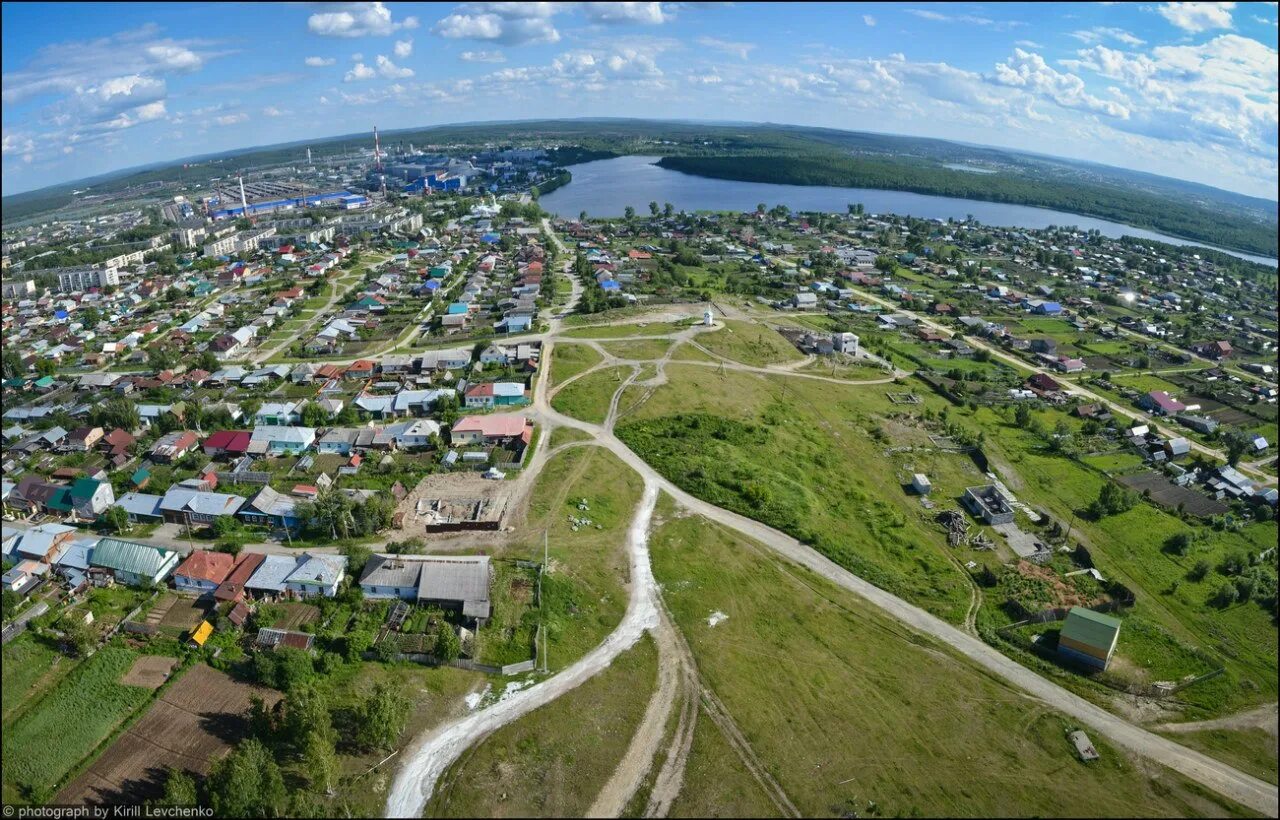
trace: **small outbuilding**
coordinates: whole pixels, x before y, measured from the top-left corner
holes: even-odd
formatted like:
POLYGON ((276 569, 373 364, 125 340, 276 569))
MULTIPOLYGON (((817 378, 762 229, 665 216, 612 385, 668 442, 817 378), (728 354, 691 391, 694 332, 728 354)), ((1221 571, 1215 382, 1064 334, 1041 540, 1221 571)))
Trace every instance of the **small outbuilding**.
POLYGON ((1077 605, 1069 611, 1058 640, 1058 655, 1101 670, 1106 669, 1114 653, 1122 622, 1118 619, 1077 605))
POLYGON ((926 495, 931 491, 932 487, 931 483, 928 477, 920 472, 913 475, 911 486, 913 490, 920 495, 926 495))

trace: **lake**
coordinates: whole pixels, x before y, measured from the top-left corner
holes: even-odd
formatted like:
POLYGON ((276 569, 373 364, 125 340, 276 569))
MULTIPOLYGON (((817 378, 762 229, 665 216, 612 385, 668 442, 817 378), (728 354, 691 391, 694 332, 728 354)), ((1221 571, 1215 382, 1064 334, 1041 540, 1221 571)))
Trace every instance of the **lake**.
MULTIPOLYGON (((1213 246, 1096 218, 1029 206, 874 189, 787 185, 734 181, 695 176, 657 167, 657 156, 627 156, 572 165, 572 182, 540 198, 543 209, 566 218, 576 218, 581 211, 597 217, 620 217, 629 204, 640 214, 648 214, 648 202, 671 203, 677 209, 751 211, 762 201, 769 207, 783 203, 794 211, 846 212, 849 203, 862 203, 868 213, 888 213, 925 218, 964 220, 968 215, 989 226, 1044 228, 1053 225, 1097 230, 1107 237, 1131 236, 1179 245, 1213 246)), ((1276 259, 1215 248, 1247 260, 1276 267, 1276 259)))

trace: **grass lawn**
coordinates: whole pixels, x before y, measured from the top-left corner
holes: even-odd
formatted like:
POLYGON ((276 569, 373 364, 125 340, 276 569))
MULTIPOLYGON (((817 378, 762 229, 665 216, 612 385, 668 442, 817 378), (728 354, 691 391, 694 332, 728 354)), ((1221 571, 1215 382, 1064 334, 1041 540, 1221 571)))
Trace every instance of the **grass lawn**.
POLYGON ((652 339, 620 342, 610 342, 602 345, 609 353, 621 359, 648 360, 661 359, 671 347, 671 342, 667 340, 652 339))
POLYGON ((657 651, 647 634, 636 646, 620 655, 610 667, 559 699, 502 728, 468 752, 443 776, 436 793, 426 810, 428 817, 553 817, 584 816, 625 753, 654 689, 657 670, 657 651))
POLYGON ((101 649, 64 679, 18 720, 4 728, 3 747, 4 802, 41 802, 56 792, 66 775, 124 720, 149 700, 152 693, 150 689, 120 685, 119 681, 137 657, 137 652, 109 645, 101 649))
POLYGON ((664 521, 651 538, 655 573, 667 602, 690 645, 705 683, 716 693, 757 756, 804 815, 898 815, 1213 816, 1240 812, 1174 773, 1133 758, 1093 735, 1102 759, 1086 766, 1077 761, 1065 734, 1075 725, 1041 704, 1031 702, 935 643, 884 617, 861 600, 798 567, 785 565, 736 535, 697 516, 673 517, 671 503, 664 498, 657 511, 664 521), (712 628, 707 617, 716 610, 729 616, 712 628))
POLYGON ((782 336, 772 329, 757 323, 732 320, 726 320, 724 329, 700 334, 697 338, 698 343, 712 352, 731 360, 750 365, 758 366, 802 360, 802 354, 782 336))
POLYGON ((584 431, 569 427, 557 427, 553 431, 547 447, 553 448, 562 444, 579 441, 591 440, 592 436, 584 431))
POLYGON ((560 384, 600 362, 602 358, 598 352, 587 345, 575 344, 556 344, 552 354, 550 381, 550 388, 560 384))
POLYGON ((673 322, 639 322, 633 323, 610 325, 601 325, 589 327, 577 327, 564 331, 561 335, 569 338, 592 339, 614 339, 638 336, 660 336, 669 334, 689 327, 689 323, 673 322))
MULTIPOLYGON (((697 361, 719 361, 714 357, 690 343, 686 342, 678 345, 672 355, 672 360, 697 361)), ((705 334, 701 334, 694 339, 702 339, 705 334)))
MULTIPOLYGON (((617 428, 618 436, 668 478, 695 495, 788 532, 863 577, 955 623, 961 619, 969 601, 969 584, 947 556, 943 530, 926 518, 918 500, 904 492, 894 475, 903 481, 926 462, 899 463, 883 455, 890 438, 880 444, 867 433, 891 407, 885 392, 902 389, 891 385, 844 386, 813 380, 735 372, 710 373, 703 367, 667 365, 668 382, 629 412, 617 428)), ((951 488, 958 496, 973 479, 957 476, 951 488)))
POLYGON ((820 357, 811 362, 798 368, 796 372, 809 373, 843 379, 854 380, 869 380, 883 378, 892 374, 871 361, 863 360, 852 360, 830 357, 820 357))
POLYGON ((552 407, 562 413, 581 420, 596 423, 603 423, 608 413, 608 409, 613 395, 632 372, 632 366, 616 366, 595 371, 579 379, 560 390, 551 400, 552 407))

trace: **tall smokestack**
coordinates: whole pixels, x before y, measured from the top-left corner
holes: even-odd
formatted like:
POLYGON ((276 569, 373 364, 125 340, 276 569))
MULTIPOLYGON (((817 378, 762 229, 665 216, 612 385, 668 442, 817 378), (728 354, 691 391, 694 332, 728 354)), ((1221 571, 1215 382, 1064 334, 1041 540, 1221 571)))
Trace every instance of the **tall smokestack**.
POLYGON ((249 218, 249 213, 247 209, 247 203, 242 176, 238 177, 242 207, 242 218, 249 218))
POLYGON ((380 146, 377 127, 375 124, 373 132, 375 143, 375 166, 378 171, 381 172, 382 166, 380 146))
POLYGON ((310 148, 308 146, 307 151, 307 162, 308 166, 312 166, 312 153, 310 148))

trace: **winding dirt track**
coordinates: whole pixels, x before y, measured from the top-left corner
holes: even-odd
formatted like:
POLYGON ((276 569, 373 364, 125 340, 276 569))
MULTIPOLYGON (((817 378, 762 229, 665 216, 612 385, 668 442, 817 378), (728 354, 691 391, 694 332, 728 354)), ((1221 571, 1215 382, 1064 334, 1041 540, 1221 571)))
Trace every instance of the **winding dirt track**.
MULTIPOLYGON (((989 672, 1078 721, 1127 750, 1168 767, 1209 788, 1271 818, 1280 814, 1277 787, 1126 721, 1025 668, 972 635, 867 582, 798 541, 759 522, 704 502, 672 484, 612 434, 620 389, 614 397, 604 426, 566 417, 551 408, 545 384, 557 333, 554 327, 545 338, 540 377, 531 414, 544 428, 544 439, 555 426, 572 427, 591 434, 596 444, 610 450, 644 479, 644 494, 627 537, 632 569, 629 606, 621 624, 600 646, 562 672, 496 705, 436 729, 416 743, 396 777, 387 804, 387 816, 419 817, 442 772, 470 746, 501 726, 566 693, 609 665, 612 659, 660 623, 656 589, 649 562, 647 532, 659 490, 667 493, 686 509, 721 524, 865 599, 888 615, 953 648, 989 672)), ((593 806, 609 813, 620 812, 633 791, 620 786, 638 780, 633 766, 614 775, 619 784, 593 806)), ((782 813, 799 815, 779 788, 770 792, 782 813)), ((709 715, 716 716, 714 694, 704 689, 703 699, 709 715)), ((651 745, 647 739, 640 739, 642 748, 651 745)))

